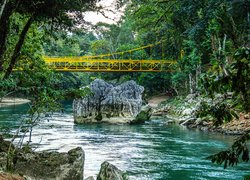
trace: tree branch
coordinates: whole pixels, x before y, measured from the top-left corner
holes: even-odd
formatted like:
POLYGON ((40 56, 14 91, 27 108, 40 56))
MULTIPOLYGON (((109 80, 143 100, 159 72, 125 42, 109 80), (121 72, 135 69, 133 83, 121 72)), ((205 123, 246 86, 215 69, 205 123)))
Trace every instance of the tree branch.
POLYGON ((28 20, 23 29, 19 37, 19 39, 15 47, 15 49, 13 55, 12 55, 10 63, 5 73, 4 78, 5 79, 7 79, 10 75, 20 55, 20 52, 25 40, 25 38, 30 27, 34 20, 34 15, 32 15, 28 20))

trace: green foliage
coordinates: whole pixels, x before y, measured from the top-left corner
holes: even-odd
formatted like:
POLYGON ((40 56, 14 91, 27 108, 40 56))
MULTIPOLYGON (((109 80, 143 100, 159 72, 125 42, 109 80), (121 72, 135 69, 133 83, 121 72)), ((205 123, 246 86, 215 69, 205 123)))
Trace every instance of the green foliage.
POLYGON ((243 48, 245 47, 237 49, 237 50, 234 55, 235 62, 232 63, 232 72, 231 70, 232 76, 232 90, 236 92, 236 93, 240 93, 242 98, 241 98, 244 108, 244 109, 246 112, 250 110, 250 86, 249 81, 250 83, 250 67, 249 69, 250 63, 250 49, 248 48, 243 48))
POLYGON ((2 98, 15 92, 16 88, 16 83, 14 79, 6 79, 0 82, 0 103, 2 100, 2 98))
POLYGON ((49 56, 74 56, 87 55, 90 51, 91 43, 97 38, 91 33, 87 33, 80 30, 76 30, 69 33, 70 32, 60 31, 54 32, 51 34, 46 35, 48 36, 44 36, 43 45, 44 50, 46 55, 49 56))
POLYGON ((171 82, 172 86, 175 90, 178 96, 180 95, 184 95, 187 94, 187 90, 186 88, 187 84, 186 82, 187 78, 187 74, 183 72, 178 72, 180 73, 173 73, 173 75, 171 77, 171 82))
POLYGON ((246 142, 250 140, 250 134, 248 133, 246 133, 238 138, 234 143, 230 149, 225 151, 222 151, 214 155, 207 157, 207 159, 212 159, 210 160, 214 163, 220 164, 220 165, 224 163, 224 168, 226 168, 229 166, 233 166, 238 164, 240 159, 244 162, 248 162, 249 160, 249 152, 247 144, 248 143, 246 142))
POLYGON ((250 175, 246 175, 245 177, 244 175, 244 180, 250 180, 250 175))
POLYGON ((206 95, 213 98, 215 93, 225 93, 231 90, 230 78, 229 76, 225 76, 222 74, 217 75, 213 74, 209 75, 210 74, 202 74, 202 75, 200 79, 200 83, 201 91, 205 91, 206 95))
POLYGON ((219 70, 214 72, 213 71, 206 73, 202 74, 202 75, 200 79, 200 83, 201 91, 203 91, 208 95, 213 98, 214 92, 218 93, 235 92, 236 95, 234 97, 235 101, 239 104, 243 104, 244 111, 248 111, 250 107, 249 97, 250 93, 249 88, 250 75, 249 77, 250 72, 249 67, 249 52, 250 52, 248 48, 239 48, 241 49, 237 49, 233 58, 233 62, 225 67, 218 67, 221 65, 215 65, 213 66, 218 66, 214 68, 219 68, 219 70), (239 93, 241 98, 239 100, 238 97, 239 93))
POLYGON ((110 54, 111 52, 108 46, 108 44, 109 44, 107 40, 95 40, 97 41, 93 41, 91 44, 91 50, 92 50, 94 54, 98 55, 101 54, 110 54))
POLYGON ((96 30, 100 39, 100 40, 104 40, 108 42, 106 42, 107 47, 106 47, 109 51, 110 52, 117 52, 120 46, 125 45, 134 45, 134 37, 131 26, 131 22, 124 18, 125 19, 121 22, 116 23, 118 24, 111 24, 101 23, 101 22, 96 25, 96 30))
POLYGON ((77 98, 82 98, 90 94, 91 94, 91 93, 90 89, 86 87, 87 88, 79 89, 73 89, 75 88, 69 89, 63 92, 63 95, 64 99, 71 99, 69 100, 77 98))
MULTIPOLYGON (((44 0, 37 2, 38 1, 24 0, 21 1, 17 0, 6 1, 6 5, 1 6, 0 27, 1 25, 0 34, 0 71, 4 70, 3 78, 8 78, 13 70, 18 61, 27 35, 33 23, 38 23, 41 29, 47 31, 49 27, 57 29, 62 29, 66 30, 73 29, 78 29, 73 26, 84 24, 83 23, 83 12, 91 10, 97 9, 96 5, 97 1, 96 0, 78 1, 66 1, 60 0, 58 1, 44 0), (18 21, 13 21, 13 16, 19 16, 22 21, 22 26, 18 26, 13 28, 13 23, 18 25, 18 21), (14 50, 8 46, 8 41, 11 39, 12 42, 10 44, 14 46, 14 50), (12 38, 13 34, 15 38, 12 38)), ((78 44, 72 44, 73 50, 69 48, 72 51, 72 55, 79 54, 79 50, 80 48, 78 44)))
POLYGON ((214 104, 210 104, 206 102, 202 102, 198 111, 197 109, 196 116, 199 117, 205 117, 209 115, 213 117, 214 121, 214 126, 218 126, 226 122, 228 122, 232 120, 234 118, 239 118, 237 114, 227 102, 222 102, 224 101, 214 104))
POLYGON ((170 74, 168 73, 162 72, 160 73, 141 73, 138 78, 137 80, 139 84, 145 87, 145 90, 148 96, 149 95, 157 94, 157 92, 166 92, 169 88, 169 84, 170 84, 169 80, 170 74))

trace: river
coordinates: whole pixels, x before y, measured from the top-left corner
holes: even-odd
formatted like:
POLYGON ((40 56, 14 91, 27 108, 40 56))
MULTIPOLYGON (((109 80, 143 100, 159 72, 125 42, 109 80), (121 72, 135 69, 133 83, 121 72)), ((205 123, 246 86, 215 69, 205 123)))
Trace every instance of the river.
MULTIPOLYGON (((166 180, 168 179, 181 180, 193 179, 202 180, 210 179, 229 180, 243 179, 243 175, 250 174, 249 164, 243 163, 236 167, 231 167, 225 170, 221 166, 210 164, 212 163, 204 158, 228 147, 232 144, 234 137, 230 136, 224 136, 219 134, 207 133, 194 130, 189 130, 184 127, 176 125, 166 125, 163 120, 153 120, 143 125, 137 125, 133 126, 125 125, 106 125, 102 124, 96 125, 74 125, 73 120, 71 102, 65 103, 65 109, 64 113, 55 113, 53 116, 41 121, 39 125, 35 127, 33 132, 32 141, 36 147, 36 151, 45 150, 55 150, 63 152, 75 147, 80 146, 84 149, 86 158, 84 172, 85 178, 98 173, 101 163, 106 160, 117 166, 119 168, 128 172, 130 179, 139 180, 166 180)), ((0 131, 4 131, 7 127, 12 130, 18 126, 26 111, 28 105, 19 105, 8 107, 0 107, 0 131)))

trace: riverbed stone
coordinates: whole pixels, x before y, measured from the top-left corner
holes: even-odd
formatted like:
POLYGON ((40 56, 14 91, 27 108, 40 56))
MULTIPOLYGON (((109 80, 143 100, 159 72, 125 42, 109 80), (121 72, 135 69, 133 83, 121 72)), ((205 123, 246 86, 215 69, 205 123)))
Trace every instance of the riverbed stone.
POLYGON ((128 177, 126 173, 117 168, 117 167, 106 161, 101 164, 101 168, 97 177, 97 180, 128 180, 128 177))
POLYGON ((102 122, 119 124, 120 123, 131 123, 141 111, 142 103, 142 94, 145 89, 134 81, 128 81, 119 85, 115 85, 110 83, 105 82, 105 81, 100 79, 96 79, 87 87, 91 90, 91 94, 84 98, 79 99, 75 99, 73 103, 74 119, 75 123, 104 123, 102 122))

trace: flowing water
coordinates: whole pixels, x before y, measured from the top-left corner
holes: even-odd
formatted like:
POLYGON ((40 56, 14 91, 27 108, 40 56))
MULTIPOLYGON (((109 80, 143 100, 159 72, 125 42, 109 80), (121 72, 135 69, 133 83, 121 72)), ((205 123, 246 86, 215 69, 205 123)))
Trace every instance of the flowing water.
MULTIPOLYGON (((209 161, 204 158, 228 147, 232 144, 234 137, 191 130, 175 125, 166 125, 163 120, 154 120, 144 125, 128 126, 130 125, 75 125, 73 122, 71 103, 65 103, 65 113, 57 113, 42 122, 34 128, 32 140, 34 144, 38 144, 35 150, 57 150, 63 152, 75 147, 80 146, 84 149, 86 158, 84 171, 85 177, 98 174, 101 163, 106 160, 117 166, 119 168, 128 172, 130 179, 141 180, 163 180, 172 179, 177 180, 198 179, 202 180, 209 179, 233 179, 231 180, 242 179, 243 175, 250 174, 249 164, 243 163, 236 167, 231 167, 225 170, 220 166, 214 165, 209 161)), ((18 127, 27 107, 27 105, 20 105, 9 107, 0 108, 0 131, 4 131, 7 127, 11 129, 18 127)))

